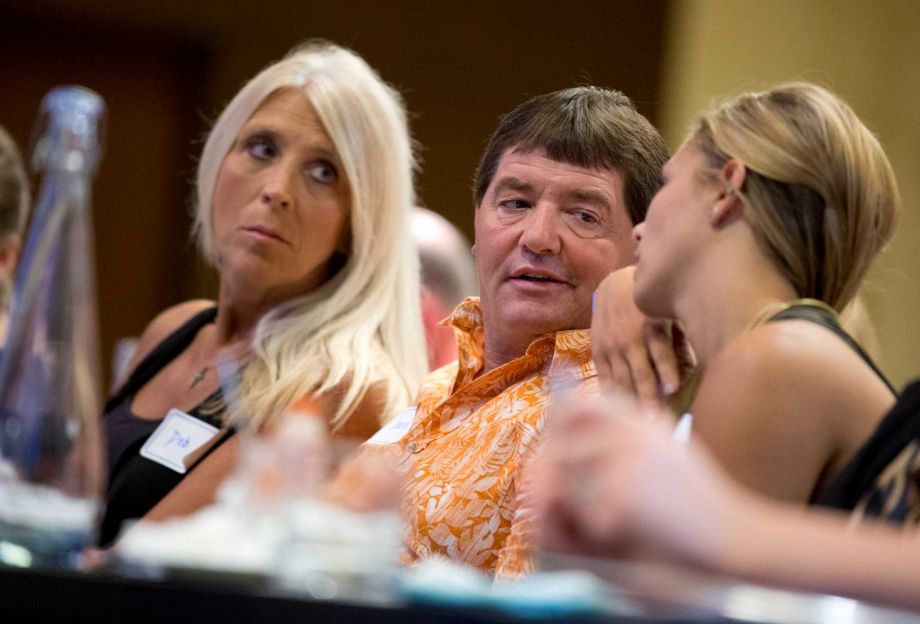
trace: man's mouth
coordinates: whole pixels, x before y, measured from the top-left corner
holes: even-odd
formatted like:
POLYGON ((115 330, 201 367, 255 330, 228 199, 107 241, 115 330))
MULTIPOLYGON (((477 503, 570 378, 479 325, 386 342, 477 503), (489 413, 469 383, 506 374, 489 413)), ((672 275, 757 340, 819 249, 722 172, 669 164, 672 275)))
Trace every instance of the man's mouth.
POLYGON ((560 281, 554 279, 547 276, 534 275, 528 274, 523 274, 515 278, 529 281, 540 282, 555 282, 560 281))
POLYGON ((511 279, 525 281, 535 283, 556 283, 567 284, 568 282, 558 275, 550 271, 529 269, 518 269, 511 275, 511 279))

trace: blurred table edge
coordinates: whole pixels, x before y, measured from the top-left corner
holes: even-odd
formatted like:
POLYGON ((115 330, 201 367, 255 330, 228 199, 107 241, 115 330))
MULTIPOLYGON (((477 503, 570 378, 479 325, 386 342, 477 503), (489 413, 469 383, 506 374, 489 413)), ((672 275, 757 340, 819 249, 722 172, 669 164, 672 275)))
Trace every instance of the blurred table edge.
POLYGON ((168 580, 152 580, 123 577, 104 572, 86 573, 0 567, 0 605, 6 621, 122 623, 138 624, 157 622, 206 624, 244 621, 248 623, 331 621, 343 624, 356 623, 440 622, 461 624, 529 622, 553 623, 570 621, 621 623, 632 622, 678 624, 683 622, 704 623, 726 623, 740 621, 718 617, 638 617, 634 615, 568 614, 557 617, 525 618, 490 609, 417 604, 397 604, 385 606, 335 601, 325 601, 279 594, 252 587, 168 580))

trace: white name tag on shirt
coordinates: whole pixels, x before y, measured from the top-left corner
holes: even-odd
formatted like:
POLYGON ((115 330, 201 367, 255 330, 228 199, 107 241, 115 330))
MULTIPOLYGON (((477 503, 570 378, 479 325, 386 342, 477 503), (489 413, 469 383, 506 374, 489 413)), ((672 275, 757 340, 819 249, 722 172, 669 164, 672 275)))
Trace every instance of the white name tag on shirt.
POLYGON ((385 425, 380 430, 367 440, 367 443, 374 444, 391 444, 400 440, 410 429, 414 421, 416 411, 416 407, 410 407, 401 412, 385 425))
POLYGON ((142 447, 140 451, 140 455, 182 474, 186 474, 187 468, 185 459, 214 438, 218 434, 219 429, 201 420, 174 408, 170 410, 168 414, 142 447))

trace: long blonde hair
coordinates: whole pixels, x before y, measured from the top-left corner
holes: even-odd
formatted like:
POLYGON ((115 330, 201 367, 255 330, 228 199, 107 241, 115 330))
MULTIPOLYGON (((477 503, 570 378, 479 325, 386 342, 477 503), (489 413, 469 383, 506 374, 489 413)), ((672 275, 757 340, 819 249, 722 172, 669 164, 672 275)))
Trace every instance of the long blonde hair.
POLYGON ((220 168, 241 127, 268 96, 282 88, 297 88, 306 95, 332 140, 342 163, 350 189, 349 251, 343 267, 329 281, 308 295, 281 304, 261 318, 251 337, 251 358, 241 373, 240 386, 244 418, 259 427, 301 396, 341 389, 343 398, 332 419, 333 426, 343 423, 372 385, 378 385, 384 399, 381 423, 414 400, 427 366, 420 313, 418 257, 409 234, 409 214, 414 203, 413 172, 415 165, 404 107, 398 93, 386 85, 366 62, 350 51, 326 42, 310 42, 291 51, 284 59, 270 66, 246 84, 219 116, 206 142, 198 168, 195 227, 204 256, 217 266, 211 219, 213 195, 220 168))
POLYGON ((737 189, 759 242, 800 296, 823 300, 839 311, 852 299, 876 255, 892 237, 900 212, 900 199, 893 170, 879 142, 845 102, 827 90, 814 84, 798 82, 780 85, 765 92, 741 94, 700 116, 689 140, 705 153, 714 171, 732 157, 741 160, 748 170, 743 189, 737 189))

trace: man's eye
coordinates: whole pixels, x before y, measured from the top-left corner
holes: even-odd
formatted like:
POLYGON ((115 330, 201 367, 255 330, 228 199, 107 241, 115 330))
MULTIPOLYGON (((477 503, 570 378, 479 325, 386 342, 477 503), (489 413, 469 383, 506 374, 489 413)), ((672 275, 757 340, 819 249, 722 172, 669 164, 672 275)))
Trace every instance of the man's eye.
POLYGON ((594 224, 598 222, 597 217, 593 214, 589 212, 582 211, 578 211, 576 214, 579 221, 586 224, 594 224))
POLYGON ((529 207, 529 203, 523 200, 517 199, 511 199, 509 200, 503 200, 498 204, 503 208, 511 210, 516 210, 525 209, 529 207))
POLYGON ((327 161, 321 161, 312 165, 309 170, 310 177, 317 182, 328 185, 333 184, 338 180, 338 173, 336 167, 331 163, 327 161))

